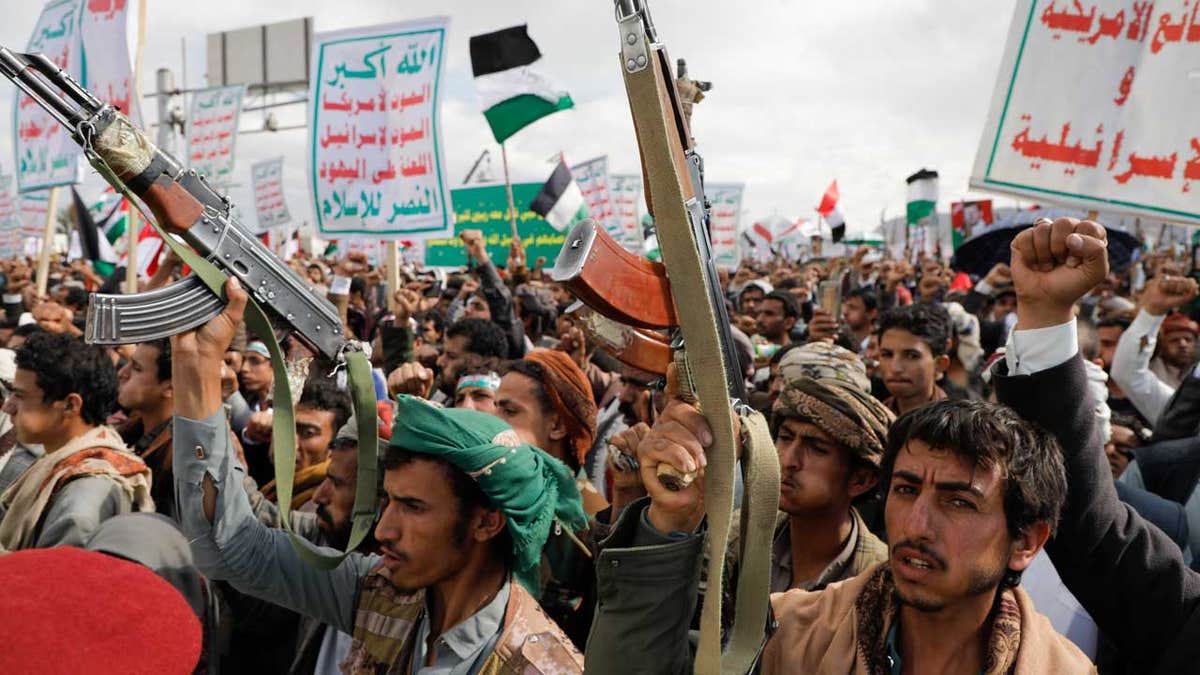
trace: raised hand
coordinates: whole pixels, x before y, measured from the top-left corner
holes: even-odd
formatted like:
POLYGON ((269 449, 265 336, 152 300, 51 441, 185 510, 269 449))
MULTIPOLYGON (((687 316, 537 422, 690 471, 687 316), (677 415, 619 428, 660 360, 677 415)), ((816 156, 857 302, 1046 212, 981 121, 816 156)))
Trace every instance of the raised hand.
POLYGON ((416 362, 409 362, 401 365, 388 375, 387 382, 389 394, 393 396, 400 394, 405 394, 422 398, 428 398, 432 390, 434 374, 431 370, 416 362))
POLYGON ((1160 274, 1149 281, 1139 301, 1139 306, 1151 315, 1161 316, 1190 302, 1198 296, 1198 285, 1196 280, 1188 277, 1172 276, 1164 274, 1160 274))
POLYGON ((1106 232, 1098 223, 1068 218, 1060 218, 1053 221, 1043 218, 1016 236, 1011 245, 1011 271, 1018 302, 1018 330, 1041 328, 1069 322, 1073 317, 1073 304, 1105 278, 1109 271, 1106 232))

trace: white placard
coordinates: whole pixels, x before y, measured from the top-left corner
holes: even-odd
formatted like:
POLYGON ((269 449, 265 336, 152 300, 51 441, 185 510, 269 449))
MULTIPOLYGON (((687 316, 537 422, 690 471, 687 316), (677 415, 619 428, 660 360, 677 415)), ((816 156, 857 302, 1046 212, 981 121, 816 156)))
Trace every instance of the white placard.
POLYGON ((1045 202, 1200 225, 1200 165, 1200 127, 1196 122, 1200 101, 1200 3, 1193 0, 1102 0, 1090 2, 1018 0, 983 136, 972 172, 971 187, 985 191, 1011 193, 1045 202))

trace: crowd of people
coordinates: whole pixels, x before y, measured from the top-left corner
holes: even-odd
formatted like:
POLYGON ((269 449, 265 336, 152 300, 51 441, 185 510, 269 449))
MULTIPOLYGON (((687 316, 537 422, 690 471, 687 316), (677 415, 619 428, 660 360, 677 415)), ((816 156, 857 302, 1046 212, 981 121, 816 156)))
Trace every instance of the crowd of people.
MULTIPOLYGON (((470 265, 453 273, 405 266, 398 289, 362 255, 297 255, 288 263, 340 311, 346 332, 370 353, 377 392, 377 438, 361 439, 344 376, 316 358, 295 393, 295 486, 285 507, 276 481, 272 349, 242 321, 248 294, 231 279, 225 311, 207 323, 173 338, 112 348, 89 345, 82 338, 90 290, 115 292, 124 270, 105 280, 80 262, 52 264, 46 295, 37 294, 30 260, 2 260, 4 316, 0 324, 0 579, 60 569, 106 587, 96 631, 82 625, 56 650, 41 637, 0 658, 6 672, 41 672, 46 664, 110 652, 139 673, 139 647, 113 641, 112 631, 150 631, 140 647, 155 672, 250 673, 570 673, 688 673, 704 597, 720 592, 731 609, 745 548, 736 527, 728 542, 707 541, 702 479, 672 491, 657 477, 658 464, 703 468, 712 436, 699 410, 678 394, 674 372, 643 372, 603 348, 576 311, 575 298, 515 243, 505 261, 492 261, 479 230, 460 232, 470 265), (358 480, 376 474, 379 503, 365 537, 354 537, 358 480), (377 443, 378 472, 359 472, 359 443, 377 443), (719 582, 702 578, 703 560, 724 555, 726 576, 719 582), (346 552, 340 561, 313 565, 312 552, 346 552)), ((1014 239, 1011 260, 976 278, 927 255, 898 260, 864 247, 845 257, 744 263, 720 279, 750 405, 767 415, 782 475, 769 574, 772 611, 755 668, 762 672, 950 673, 1195 672, 1200 655, 1200 461, 1200 381, 1197 283, 1173 252, 1144 252, 1123 270, 1109 269, 1104 229, 1092 222, 1042 220, 1014 239)), ((169 253, 142 290, 166 285, 185 271, 169 253)), ((46 593, 46 620, 77 598, 69 593, 46 593)), ((297 339, 285 338, 287 359, 314 356, 297 339)))

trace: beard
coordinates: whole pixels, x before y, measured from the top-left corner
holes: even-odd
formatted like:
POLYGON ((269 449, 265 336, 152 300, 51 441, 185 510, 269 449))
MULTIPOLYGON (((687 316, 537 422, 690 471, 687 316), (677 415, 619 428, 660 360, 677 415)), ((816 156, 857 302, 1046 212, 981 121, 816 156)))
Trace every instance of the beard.
POLYGON ((318 524, 334 546, 335 548, 344 549, 348 543, 350 538, 352 526, 352 522, 348 521, 339 526, 335 524, 331 515, 324 505, 317 505, 315 512, 318 520, 318 524))
MULTIPOLYGON (((1001 564, 998 569, 972 568, 969 572, 968 585, 965 598, 973 598, 989 593, 994 593, 1000 585, 1007 572, 1007 568, 1001 564)), ((895 590, 896 599, 902 604, 909 606, 918 611, 931 613, 943 610, 950 604, 950 600, 928 598, 913 596, 908 596, 896 585, 895 590)))

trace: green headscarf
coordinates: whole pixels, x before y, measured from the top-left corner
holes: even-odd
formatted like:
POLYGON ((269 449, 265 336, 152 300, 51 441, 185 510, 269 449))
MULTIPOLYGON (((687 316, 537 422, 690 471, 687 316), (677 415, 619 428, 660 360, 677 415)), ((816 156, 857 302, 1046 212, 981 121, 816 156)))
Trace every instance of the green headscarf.
POLYGON ((574 478, 564 464, 538 448, 522 443, 511 427, 497 417, 468 409, 438 408, 419 398, 400 395, 390 444, 409 451, 441 457, 471 476, 494 505, 505 512, 513 547, 514 577, 536 597, 540 594, 540 563, 543 549, 555 519, 571 532, 586 528, 587 520, 574 478))

